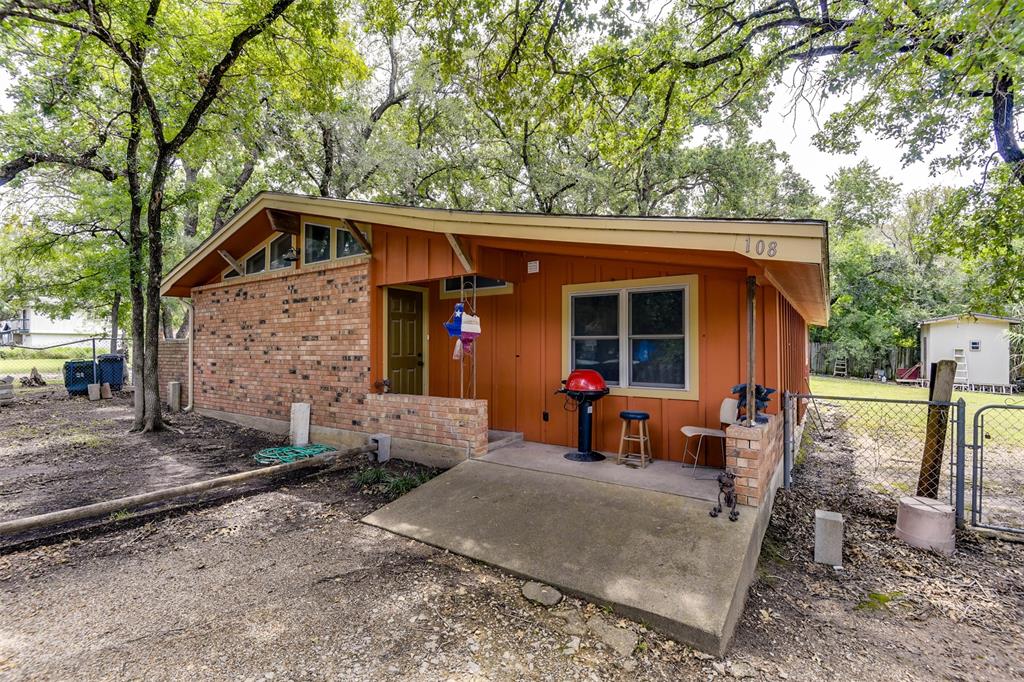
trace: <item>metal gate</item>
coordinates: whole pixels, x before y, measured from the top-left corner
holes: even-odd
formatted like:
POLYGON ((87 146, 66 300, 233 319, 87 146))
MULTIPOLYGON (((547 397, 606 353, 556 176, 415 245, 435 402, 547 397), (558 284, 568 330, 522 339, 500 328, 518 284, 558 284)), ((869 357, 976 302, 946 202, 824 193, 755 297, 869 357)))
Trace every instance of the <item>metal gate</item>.
POLYGON ((982 407, 975 413, 973 423, 973 458, 971 470, 971 522, 973 526, 1012 532, 1024 532, 1024 404, 993 404, 982 407))

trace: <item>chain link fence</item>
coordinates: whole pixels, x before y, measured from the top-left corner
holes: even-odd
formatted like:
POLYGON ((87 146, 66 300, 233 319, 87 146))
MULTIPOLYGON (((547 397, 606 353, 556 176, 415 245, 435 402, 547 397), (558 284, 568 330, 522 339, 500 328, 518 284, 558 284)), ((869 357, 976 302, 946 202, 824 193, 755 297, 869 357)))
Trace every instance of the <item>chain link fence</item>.
POLYGON ((925 496, 948 502, 956 510, 958 525, 968 521, 976 527, 1024 533, 1024 400, 980 406, 970 418, 965 400, 955 402, 786 394, 786 462, 790 467, 802 447, 813 447, 817 455, 830 460, 835 466, 829 471, 830 484, 846 490, 849 507, 881 515, 895 515, 898 498, 906 496, 925 496), (803 415, 802 443, 795 441, 796 414, 803 415), (968 441, 967 421, 973 422, 968 441))
MULTIPOLYGON (((16 389, 32 388, 41 385, 65 385, 64 366, 67 361, 93 361, 95 357, 109 353, 110 343, 109 337, 97 337, 93 339, 81 340, 39 348, 14 345, 0 345, 0 378, 10 376, 14 378, 14 385, 16 389), (43 384, 33 380, 37 377, 43 384)), ((127 341, 118 338, 118 346, 122 348, 126 347, 127 341)))
POLYGON ((1024 401, 1015 403, 987 405, 974 414, 973 435, 973 460, 970 469, 972 492, 970 499, 971 522, 976 526, 1009 531, 1024 531, 1024 401))
POLYGON ((956 403, 801 395, 789 395, 788 400, 797 401, 801 413, 805 414, 803 440, 813 444, 819 455, 824 455, 835 463, 834 475, 849 487, 851 496, 881 512, 890 508, 895 513, 898 497, 920 495, 946 500, 955 505, 958 419, 962 418, 963 405, 956 403))

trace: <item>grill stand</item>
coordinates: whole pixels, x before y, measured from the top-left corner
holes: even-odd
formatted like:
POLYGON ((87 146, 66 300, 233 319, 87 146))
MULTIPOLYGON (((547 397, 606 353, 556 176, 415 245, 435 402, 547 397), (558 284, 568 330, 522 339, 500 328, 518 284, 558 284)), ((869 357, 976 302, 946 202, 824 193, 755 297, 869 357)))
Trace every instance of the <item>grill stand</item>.
POLYGON ((578 437, 577 441, 578 447, 577 451, 569 452, 564 455, 565 459, 580 462, 595 462, 604 460, 605 456, 592 449, 593 405, 593 400, 588 397, 579 397, 578 402, 578 437))

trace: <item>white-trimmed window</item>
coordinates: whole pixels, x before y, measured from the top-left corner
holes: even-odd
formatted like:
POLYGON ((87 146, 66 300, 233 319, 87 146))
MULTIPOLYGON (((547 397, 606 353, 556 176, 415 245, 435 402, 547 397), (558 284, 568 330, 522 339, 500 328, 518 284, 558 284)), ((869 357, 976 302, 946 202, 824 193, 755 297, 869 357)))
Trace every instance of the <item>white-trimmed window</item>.
POLYGON ((569 348, 570 369, 595 369, 610 386, 676 389, 686 389, 689 381, 688 352, 688 288, 685 284, 659 287, 623 288, 581 292, 570 295, 569 348))
POLYGON ((292 246, 292 236, 288 234, 284 234, 275 238, 269 245, 269 269, 274 270, 289 267, 293 264, 285 258, 292 246))
POLYGON ((261 248, 246 259, 244 268, 246 275, 257 274, 264 271, 266 268, 266 248, 261 248))
POLYGON ((331 260, 331 236, 332 228, 314 223, 306 223, 304 228, 303 251, 303 262, 307 264, 331 260))
POLYGON ((364 253, 364 249, 355 238, 347 229, 339 228, 336 232, 336 250, 335 257, 339 259, 359 255, 364 253))

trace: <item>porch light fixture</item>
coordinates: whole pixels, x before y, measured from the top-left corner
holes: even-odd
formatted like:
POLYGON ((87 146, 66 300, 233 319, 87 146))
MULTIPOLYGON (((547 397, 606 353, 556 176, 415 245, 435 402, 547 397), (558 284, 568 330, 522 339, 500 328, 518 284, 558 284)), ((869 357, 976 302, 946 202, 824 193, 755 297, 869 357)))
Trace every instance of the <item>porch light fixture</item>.
POLYGON ((298 253, 294 247, 290 247, 282 256, 282 260, 286 262, 292 263, 298 261, 298 253))

